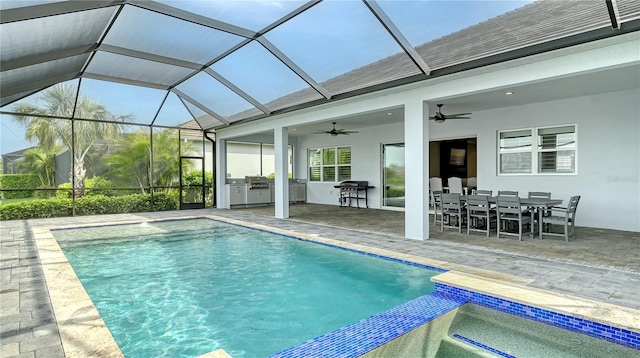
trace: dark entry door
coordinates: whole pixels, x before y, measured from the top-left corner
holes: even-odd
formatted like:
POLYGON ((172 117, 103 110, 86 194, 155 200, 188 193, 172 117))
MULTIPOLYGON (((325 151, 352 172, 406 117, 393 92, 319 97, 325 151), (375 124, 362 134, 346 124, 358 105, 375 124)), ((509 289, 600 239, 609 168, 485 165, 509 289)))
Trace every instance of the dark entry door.
POLYGON ((197 209, 205 207, 205 190, 204 167, 204 157, 181 156, 180 161, 180 209, 197 209), (193 173, 198 173, 198 175, 194 175, 193 173))

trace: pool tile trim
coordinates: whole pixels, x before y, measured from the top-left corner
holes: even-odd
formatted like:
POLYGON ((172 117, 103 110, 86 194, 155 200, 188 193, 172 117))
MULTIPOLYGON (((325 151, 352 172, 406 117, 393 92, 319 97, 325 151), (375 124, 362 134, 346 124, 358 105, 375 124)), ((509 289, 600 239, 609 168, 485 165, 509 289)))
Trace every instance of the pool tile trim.
POLYGON ((540 308, 504 299, 481 293, 459 288, 436 282, 436 292, 462 299, 475 304, 536 321, 544 323, 561 328, 595 337, 635 349, 640 350, 640 333, 632 331, 627 329, 619 328, 585 319, 540 308))
POLYGON ((392 256, 387 253, 386 254, 376 253, 353 247, 345 246, 343 242, 330 242, 318 240, 320 237, 305 237, 298 233, 292 234, 291 232, 287 233, 281 232, 274 232, 272 228, 264 228, 254 225, 248 226, 247 223, 242 223, 230 222, 225 218, 216 218, 210 217, 211 220, 223 222, 229 224, 238 226, 272 234, 283 236, 288 238, 312 243, 333 248, 355 253, 390 261, 397 262, 404 264, 423 268, 442 273, 448 271, 447 269, 417 262, 413 260, 409 260, 392 256))
POLYGON ((466 303, 465 299, 440 293, 434 292, 357 322, 320 336, 270 356, 270 358, 322 357, 329 358, 358 357, 379 347, 423 325, 440 316, 457 308, 466 303))

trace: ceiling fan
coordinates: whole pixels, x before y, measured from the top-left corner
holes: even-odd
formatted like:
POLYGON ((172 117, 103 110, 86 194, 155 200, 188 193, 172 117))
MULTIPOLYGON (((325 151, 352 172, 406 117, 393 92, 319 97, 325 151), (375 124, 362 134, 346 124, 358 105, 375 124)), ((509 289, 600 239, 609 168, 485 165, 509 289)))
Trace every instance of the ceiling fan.
POLYGON ((320 131, 313 132, 313 134, 330 134, 331 136, 344 135, 348 135, 352 133, 358 133, 358 131, 351 131, 343 129, 336 129, 336 126, 337 122, 332 122, 333 126, 333 129, 328 131, 324 131, 320 130, 320 131))
POLYGON ((438 110, 434 116, 428 118, 438 123, 442 123, 447 119, 470 119, 470 117, 466 117, 464 116, 472 114, 470 113, 462 113, 446 115, 441 112, 441 108, 443 107, 443 104, 437 104, 438 110))

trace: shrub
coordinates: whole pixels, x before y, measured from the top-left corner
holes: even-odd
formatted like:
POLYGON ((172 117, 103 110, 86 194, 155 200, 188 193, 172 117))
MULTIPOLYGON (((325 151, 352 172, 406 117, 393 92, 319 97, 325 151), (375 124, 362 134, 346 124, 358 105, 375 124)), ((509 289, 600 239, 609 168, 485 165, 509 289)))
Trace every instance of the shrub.
MULTIPOLYGON (((76 199, 76 215, 89 215, 146 212, 152 210, 151 201, 151 194, 134 194, 130 195, 111 197, 103 195, 98 195, 86 196, 76 199)), ((55 199, 46 199, 27 202, 8 204, 0 206, 0 220, 13 220, 72 216, 73 212, 73 201, 69 198, 57 198, 55 199)), ((154 211, 161 211, 176 210, 178 207, 178 202, 170 195, 163 193, 154 194, 154 211)))
MULTIPOLYGON (((100 195, 105 196, 113 196, 113 189, 112 191, 113 184, 112 182, 102 177, 97 176, 85 180, 85 187, 84 196, 100 195)), ((58 189, 65 189, 57 191, 56 197, 61 198, 71 198, 72 188, 71 183, 63 183, 58 186, 58 189)))
POLYGON ((178 200, 173 196, 169 194, 165 193, 154 193, 154 205, 155 211, 163 211, 178 210, 178 200))
MULTIPOLYGON (((193 170, 188 173, 184 174, 183 179, 183 183, 187 185, 199 185, 202 181, 202 170, 193 170)), ((205 172, 204 185, 207 186, 213 186, 213 172, 205 172)))
POLYGON ((95 177, 89 178, 85 180, 85 196, 95 195, 99 195, 112 196, 113 194, 113 183, 104 177, 97 176, 95 177))
POLYGON ((33 196, 34 198, 38 198, 43 199, 53 198, 57 196, 57 192, 56 188, 46 187, 47 186, 42 186, 37 188, 38 190, 34 191, 33 196))
POLYGON ((72 215, 72 201, 69 199, 44 199, 40 200, 35 200, 26 202, 12 203, 0 206, 0 220, 15 220, 37 218, 63 217, 72 215))
POLYGON ((390 198, 393 197, 404 197, 405 195, 405 188, 403 187, 391 187, 387 190, 387 194, 386 196, 390 198))
POLYGON ((72 189, 71 183, 63 183, 57 186, 59 190, 56 193, 56 197, 59 198, 71 198, 71 187, 72 189))
POLYGON ((40 180, 38 174, 2 174, 0 177, 0 189, 2 190, 2 194, 5 199, 10 199, 27 198, 32 196, 35 188, 40 185, 40 180), (6 190, 12 190, 10 191, 4 191, 6 190))

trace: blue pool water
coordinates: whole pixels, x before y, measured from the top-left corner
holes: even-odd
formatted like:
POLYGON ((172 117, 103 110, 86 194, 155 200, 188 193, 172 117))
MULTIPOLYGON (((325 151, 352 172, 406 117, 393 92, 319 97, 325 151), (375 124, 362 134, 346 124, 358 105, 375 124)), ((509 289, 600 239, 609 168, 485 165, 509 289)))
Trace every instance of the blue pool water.
POLYGON ((53 231, 54 235, 124 354, 128 357, 195 356, 222 348, 234 357, 256 357, 267 356, 320 335, 434 291, 430 278, 440 272, 229 224, 205 219, 53 231))

